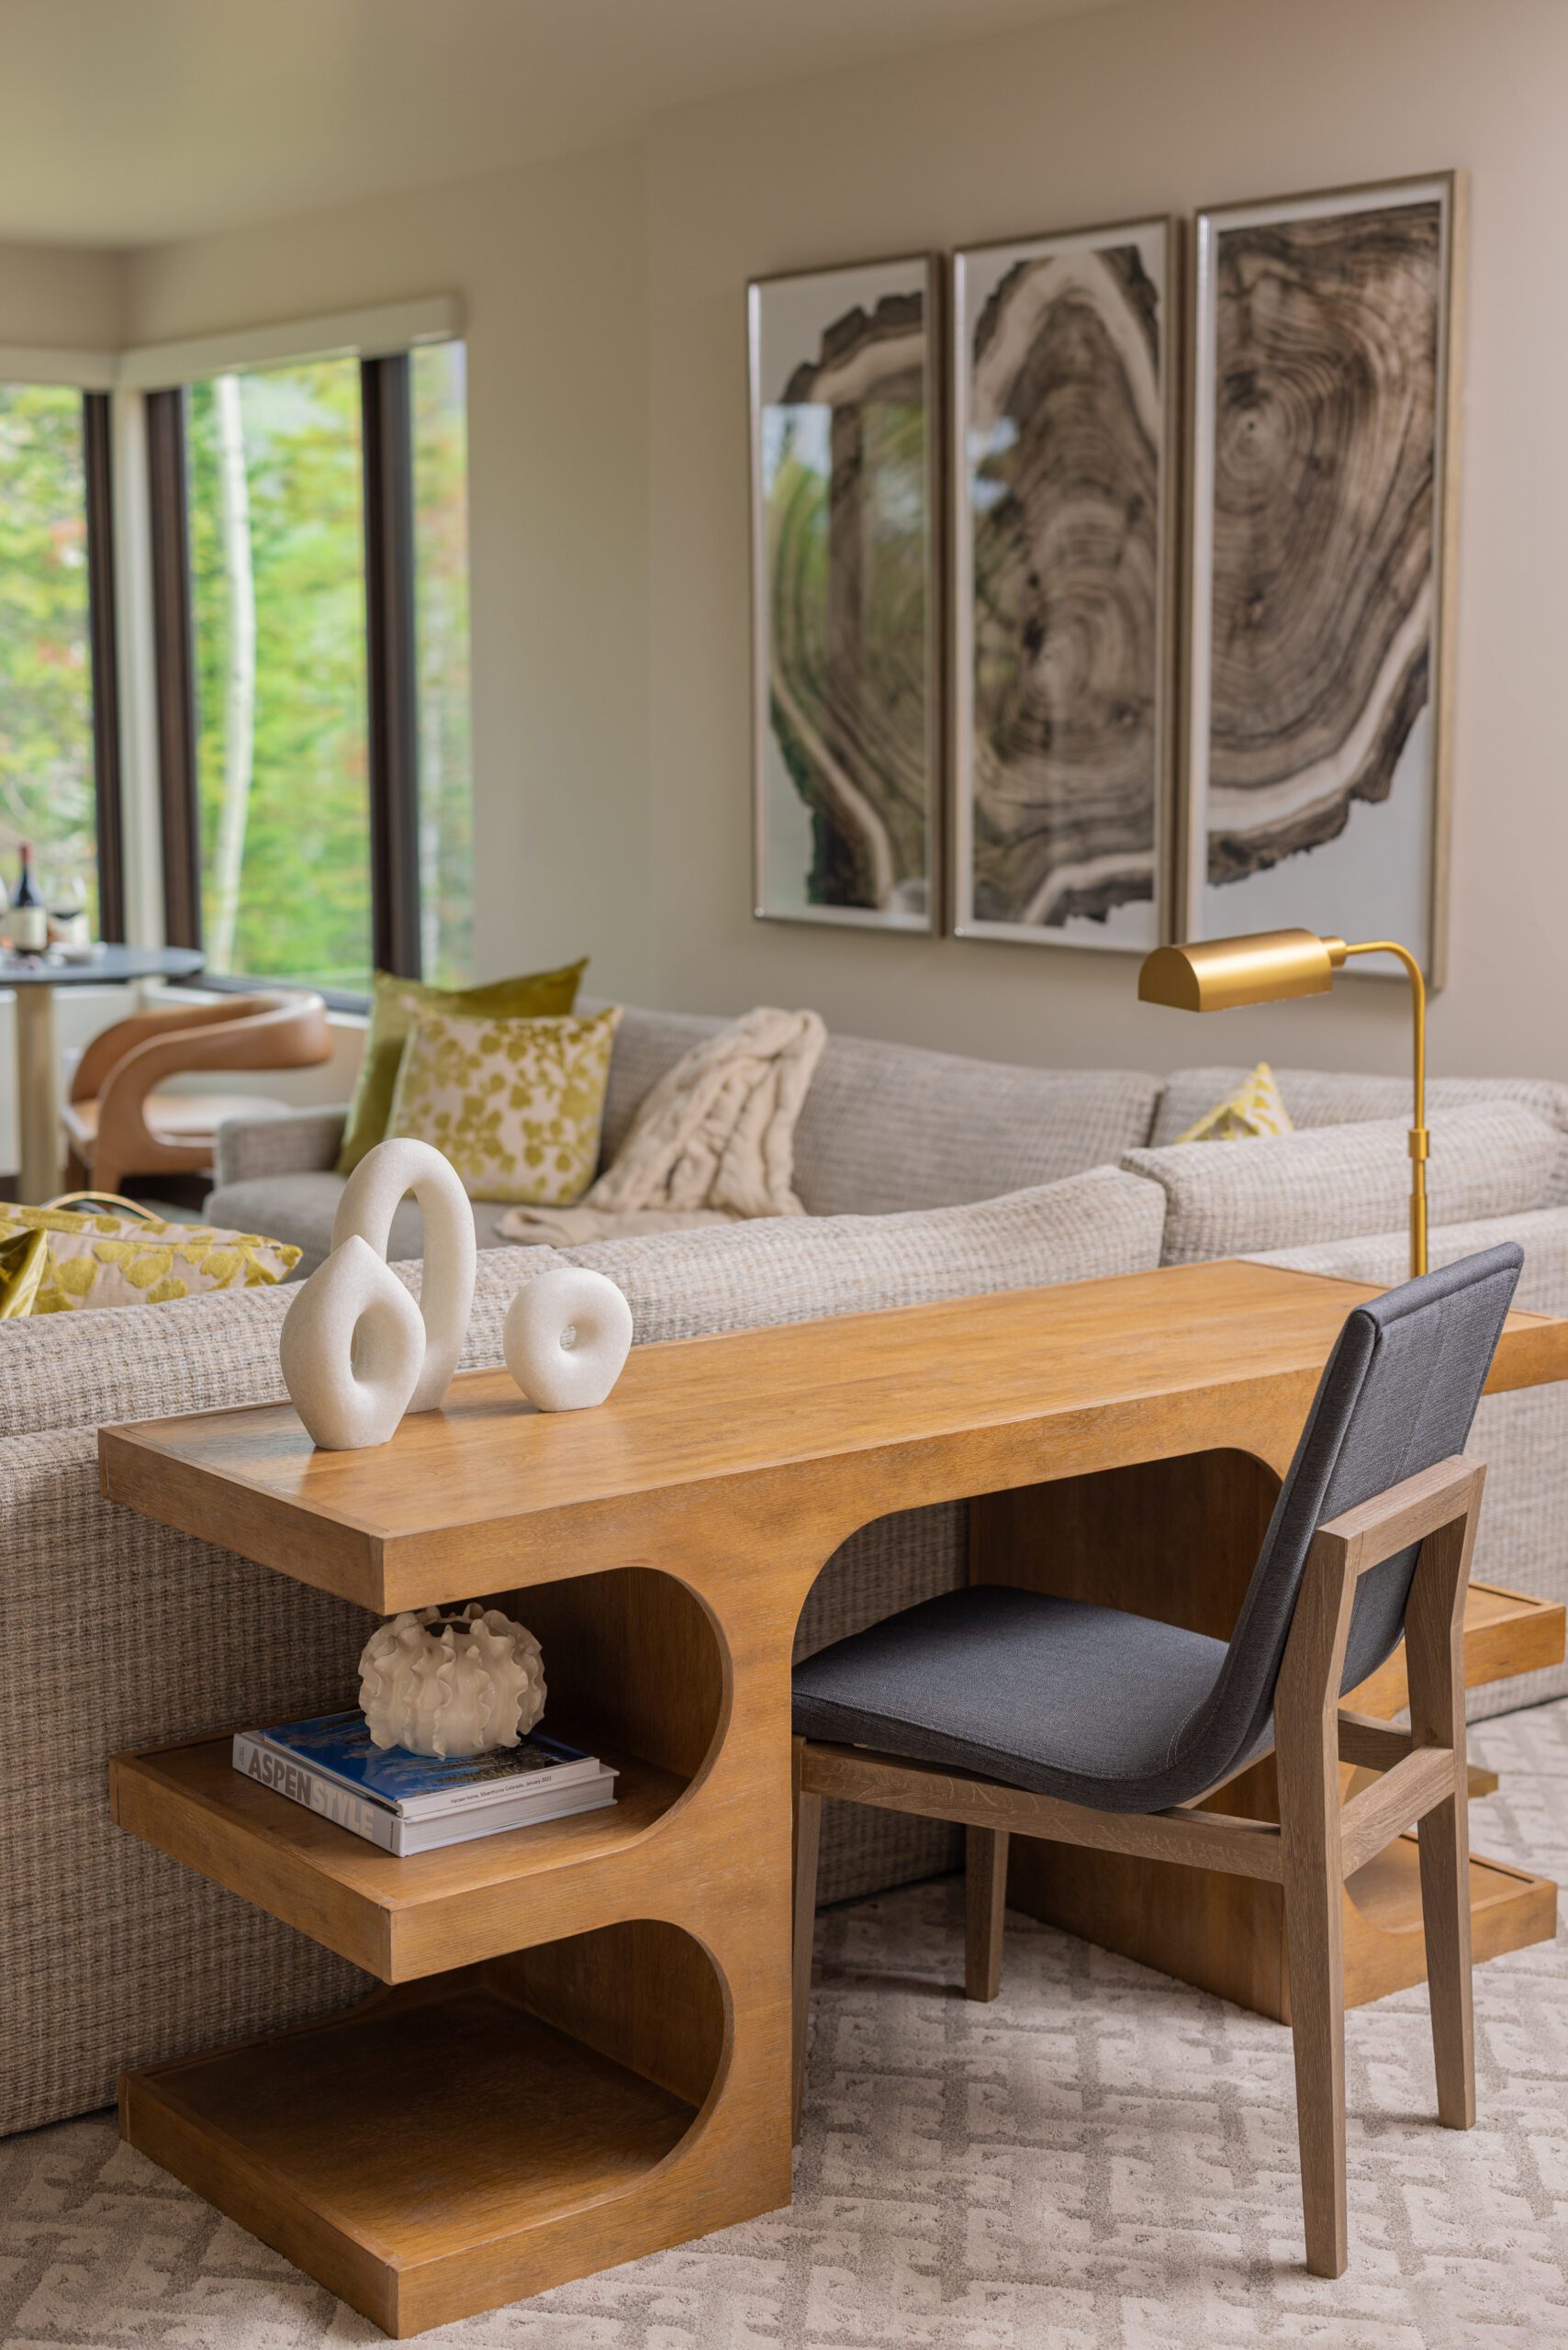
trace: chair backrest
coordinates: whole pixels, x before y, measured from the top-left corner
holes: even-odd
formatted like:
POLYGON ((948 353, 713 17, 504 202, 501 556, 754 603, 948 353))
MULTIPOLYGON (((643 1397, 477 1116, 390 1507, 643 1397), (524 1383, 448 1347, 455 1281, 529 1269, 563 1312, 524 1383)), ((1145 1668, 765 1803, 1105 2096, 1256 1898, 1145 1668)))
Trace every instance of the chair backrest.
MULTIPOLYGON (((1401 1285, 1351 1311, 1329 1358, 1272 1516, 1215 1690, 1186 1724, 1170 1760, 1185 1782, 1212 1786, 1267 1741, 1277 1682, 1312 1540, 1320 1525, 1463 1449, 1524 1260, 1521 1248, 1508 1242, 1401 1285)), ((1390 1655, 1400 1640, 1418 1548, 1415 1545, 1366 1573, 1357 1590, 1341 1692, 1353 1688, 1390 1655)))

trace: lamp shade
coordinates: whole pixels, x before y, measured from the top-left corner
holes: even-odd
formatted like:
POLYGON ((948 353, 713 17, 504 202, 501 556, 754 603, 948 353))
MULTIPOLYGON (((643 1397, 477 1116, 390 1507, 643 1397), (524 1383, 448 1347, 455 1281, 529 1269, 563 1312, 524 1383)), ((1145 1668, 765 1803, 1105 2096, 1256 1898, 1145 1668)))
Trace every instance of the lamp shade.
POLYGON ((1140 968, 1139 1000, 1186 1011, 1209 1012, 1327 992, 1347 952, 1344 940, 1324 938, 1305 929, 1294 928, 1159 948, 1148 955, 1140 968))

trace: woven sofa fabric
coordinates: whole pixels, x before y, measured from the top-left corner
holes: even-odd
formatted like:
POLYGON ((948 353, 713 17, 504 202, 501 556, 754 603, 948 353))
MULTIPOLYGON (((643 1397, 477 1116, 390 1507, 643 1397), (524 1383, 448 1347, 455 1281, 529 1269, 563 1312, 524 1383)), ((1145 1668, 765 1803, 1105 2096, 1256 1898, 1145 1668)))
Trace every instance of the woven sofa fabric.
MULTIPOLYGON (((1408 1124, 1412 1101, 1410 1076, 1274 1068, 1273 1076, 1294 1127, 1305 1128, 1386 1119, 1408 1124)), ((1439 1076, 1428 1079, 1428 1113, 1511 1102, 1536 1112, 1568 1138, 1568 1085, 1530 1078, 1472 1078, 1439 1076)), ((1247 1078, 1249 1071, 1240 1067, 1211 1066, 1175 1070, 1166 1081, 1148 1140, 1154 1148, 1170 1145, 1247 1078)), ((1566 1192, 1544 1204, 1562 1204, 1566 1192)))
POLYGON ((823 1217, 846 1214, 881 1214, 975 1202, 1061 1180, 1105 1164, 1147 1138, 1161 1088, 1159 1080, 1133 1071, 1060 1071, 1021 1068, 852 1038, 831 1037, 801 1111, 796 1136, 795 1184, 807 1214, 823 1217))
MULTIPOLYGON (((1225 1144, 1189 1144, 1126 1152, 1120 1165, 1160 1186, 1167 1203, 1161 1261, 1169 1264, 1205 1260, 1394 1228, 1407 1213, 1410 1178, 1406 1127, 1392 1120, 1300 1131, 1272 1139, 1225 1144)), ((1544 1204, 1562 1144, 1557 1131, 1538 1112, 1506 1102, 1433 1113, 1428 1185, 1432 1222, 1450 1223, 1529 1212, 1544 1204)))
POLYGON ((6 1767, 0 1796, 0 2133, 113 2101, 117 2068, 178 2055, 332 2010, 374 1986, 342 1960, 114 1827, 109 1815, 106 1765, 112 1753, 353 1702, 355 1659, 375 1620, 346 1604, 103 1501, 98 1493, 95 1431, 81 1427, 0 1445, 0 1556, 5 1561, 7 1636, 0 1645, 0 1706, 6 1729, 6 1767))
POLYGON ((915 1304, 1150 1269, 1158 1263, 1163 1213, 1159 1189, 1106 1167, 1068 1181, 973 1204, 901 1216, 764 1219, 721 1228, 598 1243, 559 1252, 566 1261, 603 1271, 622 1289, 632 1306, 637 1342, 679 1338, 915 1304))
MULTIPOLYGON (((285 1393, 278 1359, 278 1331, 296 1292, 287 1287, 220 1292, 156 1306, 133 1306, 6 1324, 0 1382, 0 1438, 280 1400, 285 1393)), ((520 1285, 564 1260, 548 1248, 511 1249, 482 1254, 477 1262, 474 1306, 461 1360, 465 1369, 500 1363, 503 1315, 520 1285)), ((422 1265, 395 1269, 414 1294, 419 1294, 422 1265)))
MULTIPOLYGON (((796 1133, 795 1186, 809 1215, 881 1214, 964 1203, 1047 1183, 1105 1164, 1148 1137, 1163 1080, 1142 1072, 1104 1070, 1041 1070, 849 1036, 830 1035, 801 1115, 796 1133)), ((723 1024, 717 1019, 627 1009, 617 1038, 603 1128, 606 1164, 618 1150, 643 1094, 688 1050, 723 1024)))
POLYGON ((1006 1586, 978 1584, 933 1599, 841 1642, 794 1668, 792 1725, 797 1735, 871 1748, 969 1771, 1096 1808, 1123 1809, 1122 1790, 1158 1783, 1184 1724, 1213 1690, 1226 1653, 1224 1642, 1123 1611, 1006 1586))
MULTIPOLYGON (((1568 1606, 1568 1503, 1563 1478, 1568 1466, 1568 1383, 1554 1382, 1481 1398, 1467 1451, 1487 1464, 1487 1479, 1473 1570, 1475 1578, 1568 1606)), ((1533 1311, 1568 1316, 1568 1209, 1557 1208, 1517 1217, 1433 1228, 1429 1236, 1429 1260, 1437 1268, 1506 1239, 1521 1246, 1524 1260, 1515 1304, 1533 1311)), ((1406 1276, 1408 1240, 1403 1229, 1378 1236, 1265 1253, 1258 1261, 1389 1287, 1406 1276)), ((1568 1694, 1567 1662, 1470 1688, 1466 1713, 1474 1720, 1568 1694)))
MULTIPOLYGON (((284 1174, 234 1184, 211 1194, 204 1210, 209 1221, 218 1222, 234 1206, 263 1214, 274 1237, 288 1239, 302 1251, 294 1280, 304 1280, 330 1252, 333 1222, 346 1179, 328 1170, 284 1174)), ((386 1251, 390 1262, 409 1262, 422 1255, 422 1224, 417 1203, 409 1197, 394 1211, 386 1251)), ((510 1212, 506 1203, 471 1201, 478 1248, 483 1251, 513 1246, 499 1230, 502 1218, 510 1212)))
MULTIPOLYGON (((795 1136, 794 1185, 808 1215, 884 1214, 976 1202, 1086 1171, 1148 1140, 1163 1084, 1157 1077, 1135 1071, 1035 1069, 856 1037, 830 1037, 801 1111, 795 1136)), ((208 1218, 261 1217, 255 1225, 302 1248, 306 1272, 325 1255, 341 1181, 331 1171, 342 1133, 341 1112, 275 1120, 276 1135, 245 1125, 220 1136, 217 1192, 207 1206, 208 1218)), ((600 1167, 612 1163, 644 1097, 683 1055, 726 1024, 717 1018, 627 1008, 616 1035, 604 1110, 600 1167)), ((418 1244, 411 1209, 404 1208, 394 1226, 393 1255, 415 1254, 418 1244)), ((481 1247, 496 1244, 476 1203, 481 1247)), ((583 1012, 604 1008, 584 998, 583 1012)))
MULTIPOLYGON (((967 1768, 1106 1811, 1154 1812, 1201 1796, 1268 1745, 1274 1694, 1311 1541, 1319 1525, 1463 1449, 1523 1259, 1518 1245, 1505 1243, 1353 1309, 1326 1368, 1228 1645, 1114 1609, 980 1585, 915 1608, 795 1666, 795 1730, 967 1768)), ((1357 1587, 1343 1684, 1350 1690, 1397 1645, 1417 1551, 1412 1547, 1370 1571, 1357 1587)))
POLYGON ((269 1178, 331 1169, 341 1147, 346 1113, 340 1107, 306 1109, 262 1118, 227 1121, 218 1127, 215 1139, 215 1189, 269 1178))

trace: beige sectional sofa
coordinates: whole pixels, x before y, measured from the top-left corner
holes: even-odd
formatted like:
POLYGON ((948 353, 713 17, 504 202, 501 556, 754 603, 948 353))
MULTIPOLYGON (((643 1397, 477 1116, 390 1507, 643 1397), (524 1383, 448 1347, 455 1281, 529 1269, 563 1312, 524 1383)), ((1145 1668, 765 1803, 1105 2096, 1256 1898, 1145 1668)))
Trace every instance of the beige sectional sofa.
MULTIPOLYGON (((106 2102, 118 2066, 207 2045, 340 2005, 362 1981, 342 1962, 113 1829, 104 1791, 108 1753, 343 1703, 370 1620, 357 1610, 105 1504, 96 1491, 95 1429, 108 1420, 246 1403, 281 1394, 275 1347, 287 1291, 256 1291, 0 1326, 0 1551, 10 1601, 0 1681, 7 1748, 0 1955, 7 1993, 0 2027, 0 2132, 106 2102)), ((1284 1099, 1299 1125, 1326 1131, 1280 1146, 1171 1146, 1240 1072, 1040 1072, 837 1038, 826 1052, 798 1133, 798 1182, 810 1216, 574 1249, 486 1249, 465 1361, 497 1363, 504 1309, 521 1284, 562 1260, 599 1265, 627 1292, 641 1342, 1137 1270, 1195 1255, 1254 1254, 1387 1281, 1403 1271, 1404 1089, 1398 1080, 1282 1072, 1284 1099)), ((1527 1249, 1521 1302, 1568 1313, 1568 1097, 1546 1083, 1475 1080, 1433 1087, 1435 1261, 1511 1235, 1527 1249)), ((1485 1403, 1476 1442, 1494 1465, 1478 1572, 1548 1595, 1568 1595, 1562 1530, 1568 1494, 1568 1389, 1544 1389, 1485 1403)), ((900 1514, 860 1531, 825 1568, 801 1617, 801 1651, 964 1578, 967 1514, 957 1505, 900 1514)), ((224 1130, 212 1218, 300 1239, 318 1259, 330 1231, 339 1119, 318 1113, 224 1130)), ((824 1840, 823 1898, 839 1898, 943 1868, 956 1854, 944 1829, 844 1808, 824 1840)), ((713 1023, 630 1012, 617 1041, 604 1147, 612 1155, 645 1088, 713 1023)), ((1561 1672, 1476 1693, 1491 1709, 1553 1693, 1568 1680, 1561 1672)), ((412 1258, 419 1229, 406 1210, 393 1245, 412 1258)))

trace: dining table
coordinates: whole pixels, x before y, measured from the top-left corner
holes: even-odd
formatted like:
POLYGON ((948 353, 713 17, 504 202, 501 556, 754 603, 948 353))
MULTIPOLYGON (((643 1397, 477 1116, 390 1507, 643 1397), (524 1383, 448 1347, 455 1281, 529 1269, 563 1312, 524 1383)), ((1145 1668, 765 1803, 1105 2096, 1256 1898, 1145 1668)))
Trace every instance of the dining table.
POLYGON ((0 947, 0 990, 14 992, 15 1005, 17 1125, 20 1160, 18 1195, 22 1203, 36 1205, 54 1196, 61 1189, 62 1143, 59 1059, 54 1000, 58 989, 114 987, 152 978, 190 979, 203 971, 205 957, 197 950, 183 947, 143 948, 107 942, 85 956, 54 948, 28 955, 0 947))

